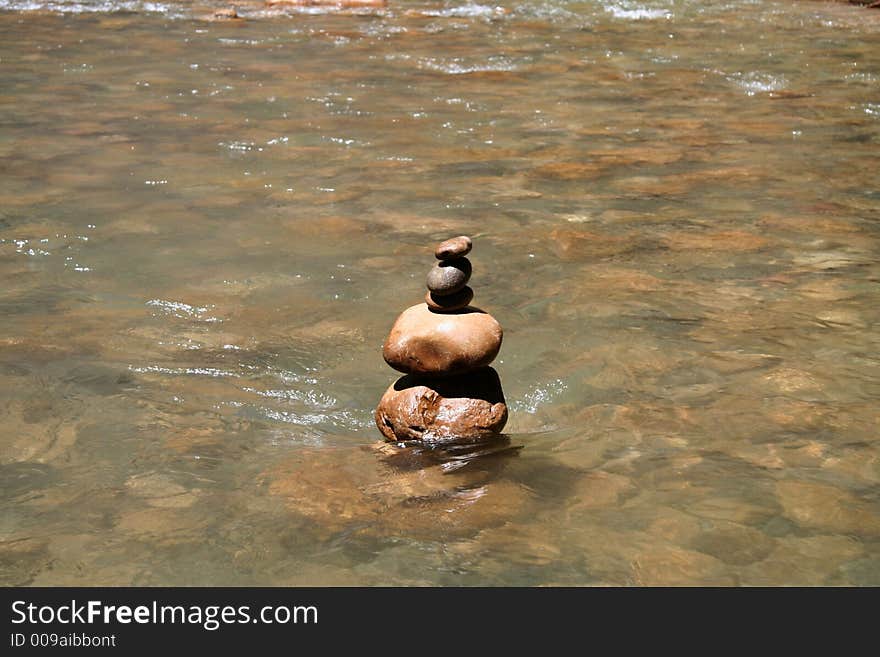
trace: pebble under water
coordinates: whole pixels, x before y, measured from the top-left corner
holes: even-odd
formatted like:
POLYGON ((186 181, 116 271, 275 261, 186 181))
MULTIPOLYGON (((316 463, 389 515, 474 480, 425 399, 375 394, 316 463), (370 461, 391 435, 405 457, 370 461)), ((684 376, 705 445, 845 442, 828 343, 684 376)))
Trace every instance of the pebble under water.
POLYGON ((880 13, 846 4, 757 0, 394 2, 386 10, 347 12, 237 4, 242 20, 212 20, 219 3, 38 0, 0 0, 0 580, 8 585, 880 585, 880 193, 876 187, 880 141, 880 13), (386 447, 373 421, 374 405, 396 377, 381 359, 381 343, 400 310, 424 300, 424 277, 437 241, 471 234, 474 300, 504 325, 504 346, 496 362, 510 412, 505 443, 442 449, 386 447))

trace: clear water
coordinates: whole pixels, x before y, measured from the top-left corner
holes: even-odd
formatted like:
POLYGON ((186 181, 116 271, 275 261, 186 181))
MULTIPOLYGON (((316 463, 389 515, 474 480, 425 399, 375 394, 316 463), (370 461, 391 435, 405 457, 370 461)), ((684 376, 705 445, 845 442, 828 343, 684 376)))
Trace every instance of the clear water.
POLYGON ((880 191, 880 14, 841 3, 694 0, 395 2, 385 11, 344 13, 238 4, 243 21, 211 21, 211 4, 46 0, 0 0, 0 574, 3 584, 266 585, 880 585, 880 264, 880 191), (397 313, 420 300, 434 242, 462 232, 474 236, 475 300, 506 328, 498 369, 509 401, 511 450, 468 460, 449 454, 382 450, 371 411, 395 375, 381 360, 380 346, 397 313))

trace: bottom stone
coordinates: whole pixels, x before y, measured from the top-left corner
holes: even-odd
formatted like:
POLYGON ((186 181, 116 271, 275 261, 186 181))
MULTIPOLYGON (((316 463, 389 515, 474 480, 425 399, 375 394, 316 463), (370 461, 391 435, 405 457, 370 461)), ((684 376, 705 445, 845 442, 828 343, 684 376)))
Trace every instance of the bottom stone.
POLYGON ((506 423, 508 415, 500 380, 496 371, 489 366, 468 373, 439 378, 410 374, 402 377, 389 387, 381 399, 375 413, 376 425, 388 441, 418 440, 428 442, 470 441, 500 433, 506 423))

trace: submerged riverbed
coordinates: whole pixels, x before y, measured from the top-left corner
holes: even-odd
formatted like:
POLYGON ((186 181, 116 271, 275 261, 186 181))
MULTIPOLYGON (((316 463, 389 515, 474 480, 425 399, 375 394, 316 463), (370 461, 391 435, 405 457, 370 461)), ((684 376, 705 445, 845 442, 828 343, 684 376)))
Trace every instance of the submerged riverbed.
POLYGON ((385 11, 345 14, 239 5, 244 21, 205 21, 211 10, 184 3, 0 0, 0 572, 4 584, 53 585, 880 585, 880 302, 878 154, 880 147, 880 15, 847 5, 806 2, 657 0, 637 1, 395 2, 385 11), (506 328, 497 368, 508 398, 511 450, 468 460, 458 454, 380 449, 372 409, 395 375, 381 359, 381 343, 399 311, 420 301, 434 243, 456 234, 472 234, 475 300, 506 328))

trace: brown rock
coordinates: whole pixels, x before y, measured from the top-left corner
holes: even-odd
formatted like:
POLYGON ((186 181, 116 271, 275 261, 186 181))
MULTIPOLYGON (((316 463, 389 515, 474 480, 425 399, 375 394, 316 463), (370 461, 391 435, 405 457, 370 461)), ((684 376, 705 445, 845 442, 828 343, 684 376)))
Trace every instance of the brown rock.
POLYGON ((48 543, 47 539, 28 536, 14 535, 10 537, 4 533, 4 540, 0 540, 0 585, 5 586, 24 586, 31 582, 36 575, 47 568, 52 562, 51 558, 47 551, 48 543))
POLYGON ((595 163, 567 162, 553 162, 536 167, 530 173, 535 176, 542 178, 547 178, 557 180, 578 180, 591 179, 599 176, 602 170, 601 166, 595 163))
POLYGON ((421 440, 429 442, 443 442, 455 440, 473 440, 500 432, 507 421, 507 410, 499 377, 494 369, 487 367, 467 374, 437 379, 414 375, 403 376, 388 389, 380 401, 375 414, 376 425, 388 441, 421 440))
POLYGON ((429 270, 426 282, 427 288, 436 296, 444 296, 453 294, 462 290, 470 278, 472 270, 471 262, 466 258, 462 257, 441 261, 429 270))
POLYGON ((286 6, 305 6, 345 8, 383 8, 387 6, 387 0, 264 0, 267 7, 286 6))
POLYGON ((627 252, 635 248, 635 241, 630 239, 606 234, 564 228, 552 230, 550 237, 550 247, 561 260, 572 261, 607 257, 627 252))
POLYGON ((786 536, 776 540, 776 548, 767 558, 749 565, 741 570, 740 586, 817 586, 830 585, 829 579, 839 575, 839 569, 845 563, 862 555, 864 548, 862 543, 854 537, 835 535, 814 535, 812 536, 786 536))
POLYGON ((639 586, 693 586, 697 585, 710 586, 733 586, 737 581, 727 573, 723 562, 703 553, 680 548, 676 546, 659 544, 648 546, 633 559, 632 566, 634 583, 639 586))
POLYGON ((217 9, 213 14, 213 18, 218 19, 224 19, 231 20, 240 19, 240 17, 235 8, 236 7, 230 7, 226 8, 217 9))
POLYGON ((735 523, 715 522, 714 526, 703 531, 692 541, 691 547, 702 553, 707 554, 729 565, 743 566, 761 561, 771 554, 776 546, 776 541, 759 530, 743 525, 735 523))
MULTIPOLYGON (((456 543, 449 546, 452 552, 465 558, 478 559, 481 564, 502 554, 505 564, 518 564, 526 566, 546 566, 560 561, 563 555, 560 539, 547 530, 546 526, 533 523, 508 522, 501 526, 484 528, 474 539, 456 543), (517 546, 514 551, 509 548, 513 545, 517 546)), ((528 495, 528 488, 521 492, 520 496, 528 495)), ((518 490, 509 486, 515 494, 518 490)))
POLYGON ((427 291, 425 298, 425 302, 432 311, 437 312, 451 312, 462 309, 467 307, 473 299, 474 294, 472 288, 466 285, 463 289, 456 293, 444 296, 434 296, 433 292, 427 291))
POLYGON ((464 256, 470 252, 472 248, 472 241, 470 237, 464 236, 458 236, 440 243, 435 250, 435 257, 440 260, 444 260, 464 256))
POLYGON ((831 533, 880 536, 880 508, 868 498, 861 498, 848 491, 829 484, 801 481, 783 480, 776 483, 776 492, 786 516, 802 526, 831 533))
POLYGON ((381 501, 371 497, 363 489, 373 483, 378 476, 379 467, 377 462, 364 452, 352 450, 328 450, 309 448, 281 461, 260 475, 257 480, 266 485, 270 495, 281 499, 289 511, 313 520, 325 531, 334 532, 339 531, 351 522, 371 524, 379 518, 383 505, 381 501))
POLYGON ((204 516, 197 517, 188 509, 156 508, 148 508, 122 512, 116 522, 115 529, 122 534, 143 538, 148 538, 157 545, 168 545, 194 542, 198 541, 208 523, 204 516))
POLYGON ((687 251, 702 250, 727 252, 750 251, 761 249, 769 243, 767 239, 755 233, 737 230, 729 230, 727 231, 704 232, 698 233, 679 231, 667 234, 662 240, 665 246, 672 250, 687 251))
POLYGON ((390 366, 401 372, 415 374, 457 374, 484 367, 493 361, 501 347, 503 332, 500 325, 492 316, 477 308, 468 307, 461 310, 443 314, 432 312, 425 303, 407 308, 396 320, 383 347, 383 357, 390 366))
POLYGON ((632 480, 622 475, 597 470, 584 475, 575 485, 571 500, 570 509, 577 510, 610 507, 617 505, 622 497, 634 488, 632 480))

